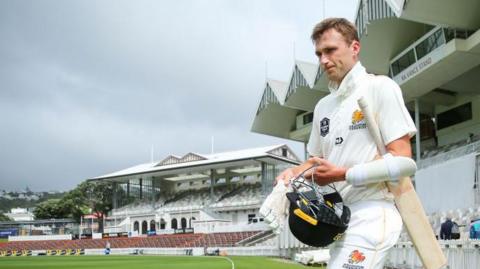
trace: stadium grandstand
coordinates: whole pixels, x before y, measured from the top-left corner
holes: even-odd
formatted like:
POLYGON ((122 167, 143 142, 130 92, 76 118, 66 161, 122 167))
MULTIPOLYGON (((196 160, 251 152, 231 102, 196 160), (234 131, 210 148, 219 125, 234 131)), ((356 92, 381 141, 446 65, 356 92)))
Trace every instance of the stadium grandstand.
POLYGON ((278 256, 277 240, 257 212, 265 196, 271 191, 275 175, 288 167, 300 163, 299 159, 287 145, 272 146, 220 153, 208 154, 188 153, 182 157, 171 155, 160 161, 143 164, 105 175, 89 179, 91 181, 108 181, 114 186, 113 203, 113 210, 106 216, 103 234, 92 232, 92 238, 74 240, 72 234, 50 235, 9 236, 9 242, 0 243, 0 256, 44 255, 65 255, 98 254, 103 253, 108 243, 114 254, 130 254, 141 249, 143 253, 158 254, 192 254, 193 250, 201 254, 221 248, 232 253, 278 256), (260 245, 259 250, 254 245, 260 245))
POLYGON ((266 226, 258 214, 258 210, 265 195, 270 192, 276 174, 287 167, 298 163, 300 161, 287 145, 275 146, 212 154, 188 153, 182 157, 171 155, 158 162, 143 164, 89 180, 96 181, 100 180, 110 182, 114 185, 113 209, 106 220, 104 233, 109 234, 129 233, 134 235, 151 233, 160 234, 168 234, 184 232, 219 232, 263 230, 266 226))
MULTIPOLYGON (((404 99, 418 130, 417 136, 412 139, 412 146, 419 169, 415 177, 416 188, 436 234, 439 235, 440 225, 448 216, 459 224, 461 231, 460 241, 453 244, 442 242, 449 261, 450 268, 480 268, 479 242, 475 240, 469 240, 469 228, 471 221, 480 218, 479 154, 480 150, 480 29, 480 2, 476 0, 445 1, 429 0, 360 0, 355 21, 362 46, 360 58, 369 73, 388 76, 398 83, 403 91, 404 99)), ((307 143, 312 125, 314 105, 328 93, 328 81, 318 64, 296 60, 289 80, 267 80, 251 131, 292 140, 307 143)), ((390 266, 406 265, 410 268, 421 265, 405 232, 399 244, 390 257, 390 266)), ((280 247, 287 249, 304 247, 287 232, 282 235, 280 247)))

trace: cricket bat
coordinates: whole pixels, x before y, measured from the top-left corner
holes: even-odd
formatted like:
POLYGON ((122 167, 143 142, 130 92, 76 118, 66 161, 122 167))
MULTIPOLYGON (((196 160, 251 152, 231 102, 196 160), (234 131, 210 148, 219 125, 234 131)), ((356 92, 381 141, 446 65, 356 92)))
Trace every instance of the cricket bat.
MULTIPOLYGON (((434 234, 433 230, 427 218, 425 211, 409 177, 405 177, 400 179, 398 183, 388 182, 387 186, 389 190, 394 196, 396 206, 401 216, 408 233, 419 256, 423 264, 426 269, 438 269, 446 265, 447 261, 434 234)), ((372 136, 381 155, 386 154, 386 148, 380 133, 380 130, 376 122, 373 113, 365 100, 362 96, 358 101, 359 106, 363 113, 366 124, 369 131, 372 136)))

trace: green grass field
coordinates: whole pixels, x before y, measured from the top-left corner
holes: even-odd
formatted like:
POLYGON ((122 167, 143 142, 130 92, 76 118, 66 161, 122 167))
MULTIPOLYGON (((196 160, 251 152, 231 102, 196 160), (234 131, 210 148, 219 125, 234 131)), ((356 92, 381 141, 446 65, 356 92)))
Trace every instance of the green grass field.
MULTIPOLYGON (((44 256, 22 257, 0 257, 0 268, 4 269, 13 268, 52 269, 56 268, 79 269, 103 268, 120 269, 150 269, 148 268, 183 269, 189 268, 198 269, 228 269, 232 268, 230 261, 223 257, 203 257, 181 256, 113 256, 44 256)), ((236 257, 228 257, 233 260, 236 269, 284 269, 307 268, 304 266, 282 261, 278 259, 268 258, 267 257, 235 256, 236 257)))

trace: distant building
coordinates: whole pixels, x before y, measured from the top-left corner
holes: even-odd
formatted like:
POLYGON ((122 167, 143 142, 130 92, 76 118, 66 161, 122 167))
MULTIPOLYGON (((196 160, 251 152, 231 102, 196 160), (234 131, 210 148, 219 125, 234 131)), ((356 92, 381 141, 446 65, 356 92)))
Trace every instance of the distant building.
POLYGON ((149 233, 208 232, 245 231, 262 230, 267 228, 258 212, 263 198, 272 188, 275 177, 279 172, 288 167, 299 163, 300 159, 285 145, 273 146, 210 154, 189 153, 183 156, 169 155, 160 161, 142 164, 89 180, 109 182, 114 186, 113 209, 105 219, 104 232, 109 234, 124 233, 143 235, 149 233))
POLYGON ((8 213, 4 214, 14 221, 30 221, 34 220, 34 216, 32 212, 25 208, 12 208, 10 213, 8 213))

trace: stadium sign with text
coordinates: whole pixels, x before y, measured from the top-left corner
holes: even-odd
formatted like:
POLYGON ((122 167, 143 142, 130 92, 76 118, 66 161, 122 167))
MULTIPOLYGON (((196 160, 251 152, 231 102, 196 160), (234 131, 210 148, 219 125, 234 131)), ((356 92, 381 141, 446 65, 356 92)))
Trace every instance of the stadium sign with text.
POLYGON ((444 50, 441 47, 436 49, 410 66, 394 77, 394 81, 401 85, 417 75, 430 66, 436 63, 445 56, 444 50))

